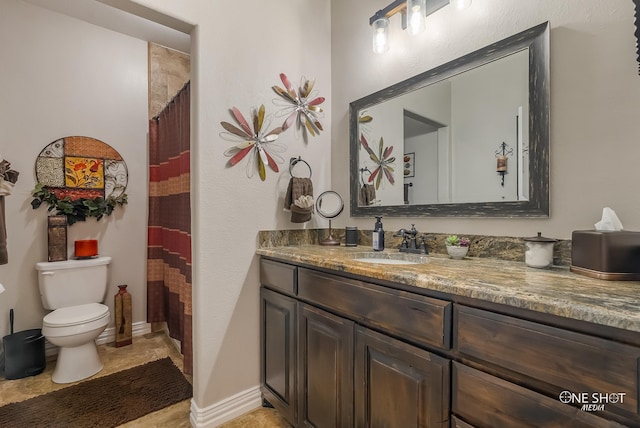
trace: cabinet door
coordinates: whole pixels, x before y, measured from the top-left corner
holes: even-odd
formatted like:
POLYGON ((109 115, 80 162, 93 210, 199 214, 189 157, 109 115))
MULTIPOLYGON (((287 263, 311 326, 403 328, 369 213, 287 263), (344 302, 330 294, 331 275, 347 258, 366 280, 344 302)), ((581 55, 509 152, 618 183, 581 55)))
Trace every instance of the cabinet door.
POLYGON ((347 427, 353 427, 353 365, 354 323, 349 320, 339 317, 309 305, 299 304, 298 309, 298 374, 299 418, 301 426, 321 428, 347 427))
POLYGON ((355 374, 355 427, 399 427, 408 428, 415 427, 444 428, 449 426, 450 361, 418 348, 358 326, 356 330, 355 374))
POLYGON ((296 426, 297 416, 296 370, 296 300, 261 287, 260 293, 261 297, 261 388, 264 398, 276 408, 284 418, 296 426))

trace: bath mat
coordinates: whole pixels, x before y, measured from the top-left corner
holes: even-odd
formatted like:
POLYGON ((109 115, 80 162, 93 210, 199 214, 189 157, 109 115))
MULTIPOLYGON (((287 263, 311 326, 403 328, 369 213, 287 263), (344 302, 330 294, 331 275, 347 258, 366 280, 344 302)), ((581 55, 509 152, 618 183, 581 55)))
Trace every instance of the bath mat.
POLYGON ((106 376, 82 382, 76 385, 35 397, 21 402, 13 403, 0 407, 0 427, 114 427, 192 397, 192 386, 168 357, 106 376))

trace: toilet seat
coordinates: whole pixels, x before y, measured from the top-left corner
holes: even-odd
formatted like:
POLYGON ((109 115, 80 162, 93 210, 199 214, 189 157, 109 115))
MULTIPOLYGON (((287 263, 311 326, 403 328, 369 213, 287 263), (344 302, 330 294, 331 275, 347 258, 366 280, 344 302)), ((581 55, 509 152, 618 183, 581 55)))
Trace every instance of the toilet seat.
POLYGON ((84 379, 97 373, 104 368, 97 350, 95 341, 108 325, 111 317, 107 306, 99 303, 90 303, 57 309, 45 316, 43 320, 42 334, 51 344, 59 348, 58 358, 51 380, 56 383, 69 383, 84 379))
POLYGON ((98 303, 91 303, 57 309, 47 315, 43 319, 43 327, 66 327, 89 323, 109 316, 109 308, 105 305, 98 303))

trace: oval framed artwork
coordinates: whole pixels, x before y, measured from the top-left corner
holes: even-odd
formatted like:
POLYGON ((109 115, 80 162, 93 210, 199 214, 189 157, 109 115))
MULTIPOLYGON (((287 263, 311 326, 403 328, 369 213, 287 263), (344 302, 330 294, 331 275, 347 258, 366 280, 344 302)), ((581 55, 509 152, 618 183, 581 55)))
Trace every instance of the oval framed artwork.
POLYGON ((128 181, 128 171, 125 161, 117 151, 108 144, 94 138, 82 136, 69 136, 57 140, 47 145, 37 157, 35 166, 36 180, 53 193, 60 199, 68 196, 71 200, 118 197, 124 194, 128 181))

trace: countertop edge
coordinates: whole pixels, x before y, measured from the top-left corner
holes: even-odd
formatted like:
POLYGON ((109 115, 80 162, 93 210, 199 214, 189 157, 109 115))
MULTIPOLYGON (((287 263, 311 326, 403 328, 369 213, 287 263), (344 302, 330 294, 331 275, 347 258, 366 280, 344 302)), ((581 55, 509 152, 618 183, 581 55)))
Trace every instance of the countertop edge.
POLYGON ((354 253, 360 253, 369 250, 362 247, 353 248, 339 247, 330 248, 319 246, 297 246, 258 248, 256 254, 285 262, 327 269, 361 276, 452 295, 470 298, 625 330, 640 332, 640 301, 635 297, 640 286, 639 281, 608 281, 589 278, 569 272, 566 268, 542 270, 527 267, 524 263, 489 259, 478 259, 452 260, 442 256, 429 256, 429 262, 421 265, 381 265, 359 262, 352 259, 354 253))

